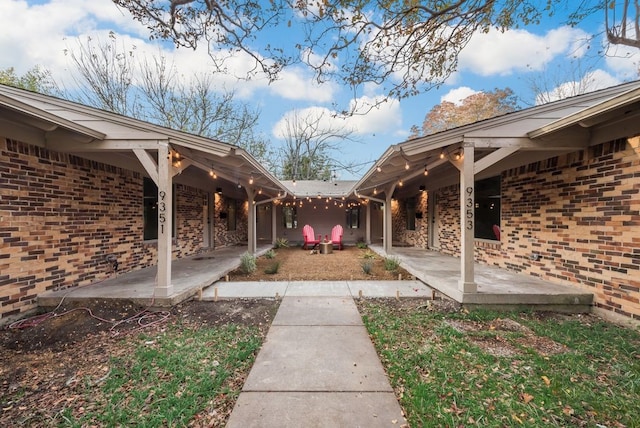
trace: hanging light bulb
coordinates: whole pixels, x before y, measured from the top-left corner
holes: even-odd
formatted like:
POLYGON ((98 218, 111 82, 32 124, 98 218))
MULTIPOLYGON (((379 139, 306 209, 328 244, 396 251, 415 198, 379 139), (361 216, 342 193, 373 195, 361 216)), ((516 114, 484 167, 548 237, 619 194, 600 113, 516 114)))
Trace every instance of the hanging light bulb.
POLYGON ((401 188, 403 185, 403 181, 401 180, 399 180, 398 184, 401 188))
POLYGON ((405 170, 409 170, 410 168, 409 164, 407 163, 409 162, 405 162, 405 170))
POLYGON ((427 164, 426 166, 425 164, 424 171, 424 176, 427 176, 428 174, 427 164))
POLYGON ((254 180, 253 176, 250 176, 249 183, 251 185, 253 184, 254 180))
POLYGON ((374 188, 373 194, 376 195, 377 195, 377 188, 374 188))
POLYGON ((381 172, 382 171, 380 166, 378 165, 376 169, 378 171, 376 172, 381 172))
POLYGON ((441 151, 439 157, 441 158, 439 159, 444 159, 445 155, 444 151, 441 151))
POLYGON ((461 159, 461 155, 460 152, 457 152, 454 157, 456 159, 454 160, 459 160, 461 159))

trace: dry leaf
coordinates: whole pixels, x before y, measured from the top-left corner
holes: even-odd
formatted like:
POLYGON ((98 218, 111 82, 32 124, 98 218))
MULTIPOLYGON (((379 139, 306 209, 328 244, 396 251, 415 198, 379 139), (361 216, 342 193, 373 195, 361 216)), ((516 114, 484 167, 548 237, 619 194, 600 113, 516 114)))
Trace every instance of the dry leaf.
POLYGON ((534 399, 534 396, 530 394, 526 393, 521 393, 520 396, 521 400, 526 404, 527 404, 534 399))
POLYGON ((548 377, 543 375, 542 377, 541 375, 541 379, 544 381, 545 385, 549 386, 551 382, 550 381, 548 377))

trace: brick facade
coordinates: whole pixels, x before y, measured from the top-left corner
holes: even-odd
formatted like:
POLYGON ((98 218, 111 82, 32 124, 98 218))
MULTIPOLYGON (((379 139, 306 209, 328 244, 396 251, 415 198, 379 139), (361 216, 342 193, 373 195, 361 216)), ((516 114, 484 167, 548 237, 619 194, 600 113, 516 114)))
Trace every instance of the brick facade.
MULTIPOLYGON (((92 161, 72 155, 50 151, 39 147, 1 138, 0 143, 0 324, 3 318, 12 317, 36 307, 37 295, 48 290, 80 286, 106 279, 115 272, 111 257, 118 261, 118 272, 125 272, 150 266, 156 263, 156 241, 143 241, 143 177, 138 173, 92 161)), ((202 250, 203 236, 203 202, 205 195, 203 190, 178 184, 175 188, 176 212, 176 237, 173 248, 173 258, 192 255, 202 250)), ((246 239, 246 210, 239 209, 238 230, 226 236, 226 229, 220 229, 217 243, 233 244, 246 239)))
MULTIPOLYGON (((598 145, 587 150, 557 157, 503 172, 502 187, 501 241, 476 240, 475 255, 477 261, 555 282, 577 286, 594 293, 596 307, 640 320, 640 137, 598 145)), ((441 252, 455 256, 460 255, 459 186, 451 186, 437 190, 438 240, 441 252)))

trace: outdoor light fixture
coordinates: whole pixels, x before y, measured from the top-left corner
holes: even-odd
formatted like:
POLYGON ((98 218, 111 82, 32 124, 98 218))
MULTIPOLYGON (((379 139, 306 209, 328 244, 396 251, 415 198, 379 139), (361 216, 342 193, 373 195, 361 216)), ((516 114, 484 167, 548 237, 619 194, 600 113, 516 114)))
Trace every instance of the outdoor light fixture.
POLYGON ((439 157, 441 158, 439 159, 444 159, 445 155, 444 151, 441 151, 439 157))
POLYGON ((242 186, 238 181, 237 186, 239 189, 243 187, 242 186))
POLYGON ((213 179, 217 179, 217 175, 215 171, 212 169, 214 168, 212 168, 209 173, 209 174, 213 179))
POLYGON ((292 181, 293 186, 296 186, 296 182, 295 177, 292 181))
POLYGON ((378 165, 376 169, 378 171, 376 172, 381 172, 382 171, 380 166, 378 165))
POLYGON ((403 185, 403 181, 401 180, 399 180, 398 184, 401 188, 403 185))
POLYGON ((219 193, 217 194, 222 195, 222 189, 221 187, 217 187, 216 189, 216 193, 219 193))
POLYGON ((374 188, 373 193, 375 195, 377 195, 377 188, 374 188))
POLYGON ((410 169, 410 164, 409 166, 408 162, 405 162, 405 169, 408 170, 410 169))
POLYGON ((419 187, 419 191, 422 192, 424 192, 426 188, 424 185, 420 185, 419 187))
POLYGON ((424 176, 427 176, 428 174, 428 170, 427 165, 425 165, 424 170, 424 176))
POLYGON ((251 186, 254 182, 253 176, 250 176, 249 183, 251 186))
POLYGON ((460 152, 458 152, 454 155, 454 159, 456 160, 460 160, 461 159, 461 155, 460 152))

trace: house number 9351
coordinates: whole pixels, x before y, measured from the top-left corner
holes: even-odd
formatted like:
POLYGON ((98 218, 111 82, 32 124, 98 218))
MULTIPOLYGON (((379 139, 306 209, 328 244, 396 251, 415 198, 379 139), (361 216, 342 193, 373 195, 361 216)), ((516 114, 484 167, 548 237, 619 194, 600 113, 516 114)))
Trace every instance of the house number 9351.
POLYGON ((473 209, 474 199, 474 188, 470 186, 465 189, 466 195, 465 205, 466 211, 466 230, 472 230, 474 226, 474 213, 473 209))
POLYGON ((165 201, 166 193, 165 191, 160 191, 158 194, 159 198, 158 205, 158 219, 160 226, 160 233, 164 235, 164 228, 166 220, 166 205, 165 201))

